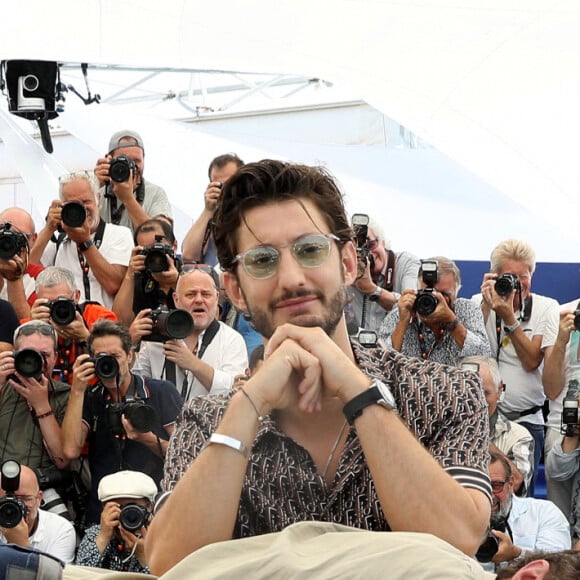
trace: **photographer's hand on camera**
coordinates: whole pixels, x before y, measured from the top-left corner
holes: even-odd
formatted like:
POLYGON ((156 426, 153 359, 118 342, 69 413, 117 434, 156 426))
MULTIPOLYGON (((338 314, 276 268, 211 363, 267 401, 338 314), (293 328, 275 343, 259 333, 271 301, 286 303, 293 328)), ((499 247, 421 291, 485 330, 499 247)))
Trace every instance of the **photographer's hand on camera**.
POLYGON ((126 181, 118 182, 111 180, 110 182, 110 186, 117 199, 126 206, 135 201, 134 193, 141 181, 140 173, 136 170, 131 170, 129 177, 126 181))
POLYGON ((65 339, 69 339, 81 342, 88 340, 90 333, 79 311, 75 311, 75 319, 67 325, 61 325, 53 324, 60 336, 65 339))
POLYGON ((112 160, 112 156, 108 155, 98 159, 95 166, 94 173, 97 178, 99 182, 99 186, 102 187, 111 181, 109 173, 110 165, 110 161, 112 160))
POLYGON ((73 365, 73 381, 71 391, 80 394, 84 394, 89 385, 90 381, 95 377, 94 367, 94 363, 89 354, 81 354, 75 361, 73 365))
POLYGON ((26 250, 22 250, 19 254, 16 254, 9 259, 8 260, 0 259, 0 275, 9 281, 15 281, 20 279, 24 276, 28 263, 28 258, 26 250))
POLYGON ((62 228, 70 239, 75 243, 80 244, 87 243, 91 241, 91 229, 88 217, 84 222, 82 226, 78 227, 70 227, 63 223, 62 224, 62 228))
POLYGON ((169 291, 173 292, 176 287, 179 276, 179 272, 175 265, 175 261, 172 256, 168 255, 166 257, 168 265, 168 269, 161 272, 151 274, 152 278, 158 282, 160 289, 164 291, 167 295, 169 291))
POLYGON ((136 557, 142 565, 147 565, 147 560, 145 552, 145 540, 147 533, 147 527, 140 528, 138 536, 127 530, 121 526, 119 526, 118 531, 127 551, 132 552, 135 545, 134 557, 136 557))
POLYGON ((63 201, 59 200, 53 200, 50 207, 46 218, 46 222, 45 227, 54 233, 62 224, 62 217, 61 219, 63 201))
POLYGON ((104 552, 108 545, 115 535, 116 529, 120 527, 120 521, 121 509, 120 505, 113 501, 109 501, 104 504, 100 520, 100 529, 95 541, 98 549, 101 554, 104 552))
POLYGON ((152 310, 150 309, 144 309, 139 312, 131 324, 129 330, 132 340, 133 345, 138 345, 144 336, 151 334, 153 327, 153 321, 149 316, 152 310))
POLYGON ((10 378, 10 376, 14 374, 15 371, 13 355, 11 351, 7 351, 0 353, 0 391, 4 388, 10 378))
POLYGON ((205 210, 212 214, 215 212, 221 194, 221 190, 223 185, 221 182, 210 182, 208 185, 204 195, 205 210))
POLYGON ((189 370, 195 374, 201 361, 198 358, 186 344, 182 339, 173 339, 172 340, 168 340, 163 344, 164 354, 167 360, 175 363, 176 365, 185 370, 189 370))
POLYGON ((8 543, 17 545, 23 547, 30 547, 30 530, 26 518, 26 513, 24 516, 16 526, 11 528, 7 528, 0 526, 0 531, 4 536, 8 543))
POLYGON ((516 294, 515 290, 506 296, 500 296, 495 289, 495 283, 498 275, 491 273, 485 273, 481 289, 483 300, 483 314, 486 321, 491 311, 495 312, 505 324, 510 325, 516 322, 515 307, 514 302, 516 294))
POLYGON ((126 435, 127 439, 141 444, 147 447, 149 450, 162 459, 164 458, 167 450, 168 441, 160 438, 152 431, 143 432, 136 429, 126 415, 122 413, 121 418, 121 422, 126 435))
POLYGON ((499 545, 498 550, 492 560, 493 563, 499 563, 513 560, 519 557, 522 553, 522 549, 514 545, 509 535, 501 531, 492 529, 491 532, 499 541, 499 545))

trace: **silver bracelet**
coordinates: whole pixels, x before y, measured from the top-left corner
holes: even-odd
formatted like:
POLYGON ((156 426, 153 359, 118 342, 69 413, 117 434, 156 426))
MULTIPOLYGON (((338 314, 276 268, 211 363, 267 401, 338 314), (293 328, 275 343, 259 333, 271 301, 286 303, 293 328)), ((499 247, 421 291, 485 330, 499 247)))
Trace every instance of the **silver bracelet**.
POLYGON ((240 441, 234 438, 218 433, 213 433, 204 445, 204 449, 212 444, 216 444, 225 446, 230 448, 240 453, 247 459, 249 456, 249 449, 240 441))

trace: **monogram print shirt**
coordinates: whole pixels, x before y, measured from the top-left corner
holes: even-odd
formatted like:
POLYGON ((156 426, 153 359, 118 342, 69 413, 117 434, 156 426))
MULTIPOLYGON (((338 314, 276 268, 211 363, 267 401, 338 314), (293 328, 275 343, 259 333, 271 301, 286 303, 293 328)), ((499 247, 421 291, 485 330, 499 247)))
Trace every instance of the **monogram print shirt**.
MULTIPOLYGON (((243 537, 279 531, 292 523, 311 520, 332 522, 368 530, 388 530, 389 526, 382 509, 355 427, 351 427, 332 486, 328 486, 307 451, 279 429, 273 413, 263 420, 254 441, 240 498, 239 511, 233 537, 243 537)), ((353 350, 361 368, 372 378, 382 380, 391 390, 397 402, 398 412, 418 439, 431 453, 447 473, 463 486, 480 490, 491 499, 491 489, 487 471, 489 436, 487 409, 479 380, 475 374, 439 364, 412 359, 395 352, 363 347, 353 341, 353 350)), ((170 492, 194 460, 211 434, 219 424, 231 397, 230 395, 199 397, 186 404, 179 419, 167 453, 162 489, 170 492)))

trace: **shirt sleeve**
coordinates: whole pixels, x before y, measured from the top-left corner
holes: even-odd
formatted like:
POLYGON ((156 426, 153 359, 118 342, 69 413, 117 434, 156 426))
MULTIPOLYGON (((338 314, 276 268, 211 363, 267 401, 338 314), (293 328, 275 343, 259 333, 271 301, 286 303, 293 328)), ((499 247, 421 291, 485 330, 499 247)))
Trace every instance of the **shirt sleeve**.
POLYGON ((398 323, 400 319, 400 315, 398 305, 395 305, 390 312, 388 312, 384 318, 379 330, 378 334, 378 338, 383 341, 388 348, 392 348, 391 336, 398 323))
POLYGON ((485 328, 481 309, 474 303, 470 300, 464 299, 457 299, 455 307, 458 320, 465 327, 467 332, 463 346, 460 350, 458 356, 461 358, 469 356, 483 356, 487 357, 491 356, 491 351, 489 342, 485 328))
POLYGON ((239 333, 222 325, 221 330, 224 333, 223 342, 220 346, 220 350, 222 354, 220 364, 214 367, 214 374, 209 394, 214 395, 226 393, 231 389, 235 376, 243 373, 248 366, 247 348, 243 339, 239 333))
POLYGON ((562 450, 562 441, 557 441, 549 452, 545 462, 546 473, 549 477, 557 481, 563 481, 569 479, 574 476, 580 467, 580 449, 577 448, 567 454, 562 450))
POLYGON ((66 563, 72 563, 75 557, 76 539, 76 533, 72 524, 63 518, 62 526, 58 530, 51 539, 50 550, 46 549, 50 554, 60 559, 66 563))
POLYGON ((104 555, 106 551, 101 554, 96 545, 96 538, 100 530, 100 525, 93 525, 87 529, 84 536, 79 545, 75 561, 75 564, 82 566, 88 566, 97 568, 101 567, 104 555))
POLYGON ((528 490, 533 476, 534 442, 532 437, 529 439, 517 441, 513 446, 507 457, 514 462, 514 463, 523 476, 525 489, 528 490))

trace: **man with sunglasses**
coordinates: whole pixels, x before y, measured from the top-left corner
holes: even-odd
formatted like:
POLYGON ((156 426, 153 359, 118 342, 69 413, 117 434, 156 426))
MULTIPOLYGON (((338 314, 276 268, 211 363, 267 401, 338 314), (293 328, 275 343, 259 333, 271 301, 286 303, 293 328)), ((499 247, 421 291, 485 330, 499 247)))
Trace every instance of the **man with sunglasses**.
MULTIPOLYGON (((244 340, 239 333, 217 319, 219 292, 216 285, 217 276, 210 265, 186 265, 180 274, 174 294, 175 307, 190 312, 194 323, 192 332, 183 339, 171 339, 162 343, 143 340, 133 372, 142 376, 173 381, 185 402, 197 396, 223 394, 230 390, 236 376, 244 372, 248 365, 247 351, 244 340)), ((138 315, 133 324, 139 328, 138 334, 143 335, 152 331, 152 322, 146 310, 138 315)))
POLYGON ((39 233, 35 244, 31 251, 31 260, 40 260, 44 266, 54 265, 66 268, 74 273, 77 288, 81 291, 80 301, 95 301, 108 308, 112 307, 113 300, 122 283, 130 258, 133 243, 131 231, 126 227, 105 222, 99 215, 98 208, 99 198, 98 185, 95 176, 85 171, 59 177, 59 191, 60 199, 53 201, 49 209, 45 226, 39 233))
POLYGON ((502 454, 491 452, 491 460, 489 470, 494 497, 490 522, 491 532, 499 541, 498 550, 492 561, 497 564, 514 560, 522 557, 528 552, 542 551, 553 552, 570 549, 571 541, 569 524, 563 513, 550 501, 532 498, 521 498, 516 496, 513 489, 514 480, 509 462, 502 454))
MULTIPOLYGON (((76 544, 76 535, 73 525, 64 518, 56 514, 40 509, 43 496, 36 473, 25 465, 21 465, 19 486, 14 492, 13 499, 19 501, 24 513, 21 521, 14 527, 0 527, 0 543, 8 543, 26 547, 31 547, 56 557, 66 563, 71 563, 74 559, 76 544)), ((0 489, 0 498, 4 498, 6 494, 5 489, 0 489)))
POLYGON ((386 314, 391 311, 405 289, 416 289, 416 283, 420 262, 418 258, 409 252, 403 251, 395 253, 389 246, 382 228, 377 222, 371 219, 368 225, 368 235, 366 243, 366 248, 371 258, 367 260, 362 276, 358 277, 348 290, 350 300, 347 306, 346 319, 350 334, 356 334, 360 327, 377 333, 386 314))
POLYGON ((56 359, 57 338, 55 329, 45 321, 30 321, 18 327, 14 335, 14 352, 0 352, 0 460, 13 459, 34 469, 56 466, 59 470, 64 468, 69 464, 63 453, 60 435, 60 425, 63 419, 70 392, 69 385, 51 379, 56 359), (41 376, 26 376, 15 368, 15 354, 26 349, 35 351, 43 358, 41 376))
POLYGON ((430 284, 432 289, 426 290, 427 286, 422 265, 419 271, 418 284, 420 290, 404 290, 395 307, 386 316, 380 328, 379 337, 384 340, 387 347, 392 348, 405 355, 456 366, 461 358, 468 356, 490 356, 490 348, 484 326, 480 308, 471 300, 457 297, 461 284, 460 271, 452 260, 439 256, 423 260, 423 264, 436 264, 436 269, 433 273, 436 279, 430 284), (425 312, 417 306, 422 297, 431 299, 429 311, 425 312))
POLYGON ((235 394, 197 398, 187 405, 168 449, 162 488, 170 493, 159 504, 146 541, 152 572, 161 573, 199 547, 220 541, 278 531, 297 521, 321 520, 369 530, 421 531, 437 535, 469 554, 474 554, 489 520, 491 493, 487 471, 488 427, 485 403, 480 383, 472 375, 446 366, 412 359, 378 348, 366 348, 349 338, 344 317, 346 287, 355 280, 358 260, 339 187, 323 169, 266 160, 244 166, 225 184, 215 217, 214 236, 228 294, 235 305, 249 312, 254 326, 268 340, 264 364, 235 394))

